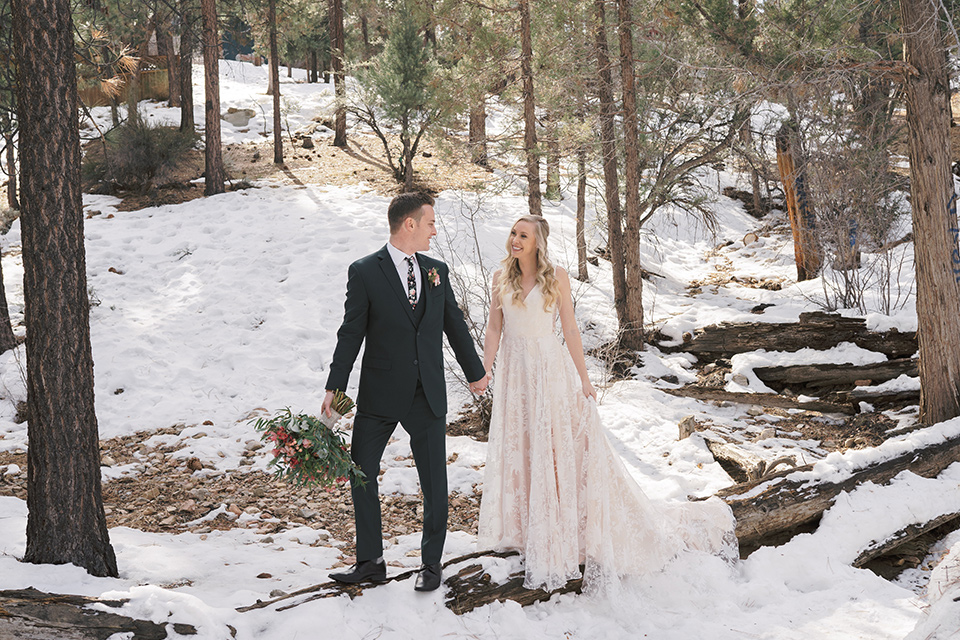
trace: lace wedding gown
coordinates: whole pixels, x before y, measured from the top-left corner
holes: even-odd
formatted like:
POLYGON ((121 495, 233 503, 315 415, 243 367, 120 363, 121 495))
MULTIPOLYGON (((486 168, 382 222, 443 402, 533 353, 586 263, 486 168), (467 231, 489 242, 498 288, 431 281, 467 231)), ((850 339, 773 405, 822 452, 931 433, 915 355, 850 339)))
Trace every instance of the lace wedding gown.
POLYGON ((620 577, 654 573, 685 548, 718 554, 733 562, 738 556, 733 517, 728 505, 717 499, 693 503, 651 502, 642 492, 607 439, 594 400, 584 396, 577 371, 568 352, 555 333, 555 311, 545 311, 539 285, 528 294, 524 306, 503 302, 503 332, 499 351, 479 526, 479 548, 520 550, 524 556, 526 587, 553 590, 582 575, 579 566, 584 565, 584 590, 591 592, 617 589, 620 577))

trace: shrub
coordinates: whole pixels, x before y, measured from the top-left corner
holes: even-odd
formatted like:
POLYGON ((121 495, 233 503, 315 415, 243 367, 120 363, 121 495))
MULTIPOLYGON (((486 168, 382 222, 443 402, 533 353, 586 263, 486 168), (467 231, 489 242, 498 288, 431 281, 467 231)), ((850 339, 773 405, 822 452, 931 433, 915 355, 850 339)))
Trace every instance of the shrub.
POLYGON ((126 123, 107 134, 105 144, 88 155, 84 163, 86 178, 110 185, 111 190, 126 190, 144 193, 163 183, 196 142, 193 133, 183 133, 174 128, 138 120, 126 123))

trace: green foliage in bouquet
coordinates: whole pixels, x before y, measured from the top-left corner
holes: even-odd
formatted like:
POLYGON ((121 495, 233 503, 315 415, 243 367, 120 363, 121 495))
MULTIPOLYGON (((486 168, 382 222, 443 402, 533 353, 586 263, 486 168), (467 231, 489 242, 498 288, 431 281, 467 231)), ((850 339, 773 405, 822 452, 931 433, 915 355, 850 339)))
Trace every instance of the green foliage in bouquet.
MULTIPOLYGON (((346 482, 350 478, 358 479, 362 485, 366 476, 352 461, 342 431, 326 424, 317 417, 304 414, 294 414, 288 407, 270 419, 260 418, 253 425, 261 434, 261 440, 272 445, 273 460, 268 464, 275 469, 276 477, 299 486, 320 486, 329 487, 346 482)), ((353 408, 353 402, 339 391, 333 405, 334 411, 341 415, 353 408)))

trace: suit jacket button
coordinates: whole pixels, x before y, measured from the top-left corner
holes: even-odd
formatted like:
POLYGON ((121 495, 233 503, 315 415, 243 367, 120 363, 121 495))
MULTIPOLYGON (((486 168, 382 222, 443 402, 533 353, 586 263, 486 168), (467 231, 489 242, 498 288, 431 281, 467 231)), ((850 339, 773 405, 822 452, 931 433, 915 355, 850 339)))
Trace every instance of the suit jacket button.
POLYGON ((418 360, 414 360, 413 364, 416 365, 418 365, 418 360))

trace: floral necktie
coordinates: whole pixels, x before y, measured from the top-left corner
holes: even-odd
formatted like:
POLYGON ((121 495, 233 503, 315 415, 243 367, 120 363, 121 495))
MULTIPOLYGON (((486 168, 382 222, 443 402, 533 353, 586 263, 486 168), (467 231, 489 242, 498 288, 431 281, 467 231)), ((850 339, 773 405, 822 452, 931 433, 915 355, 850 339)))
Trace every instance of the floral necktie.
POLYGON ((417 292, 416 281, 414 273, 413 257, 406 257, 405 259, 408 265, 407 281, 408 293, 408 299, 412 308, 415 308, 417 300, 417 292))

